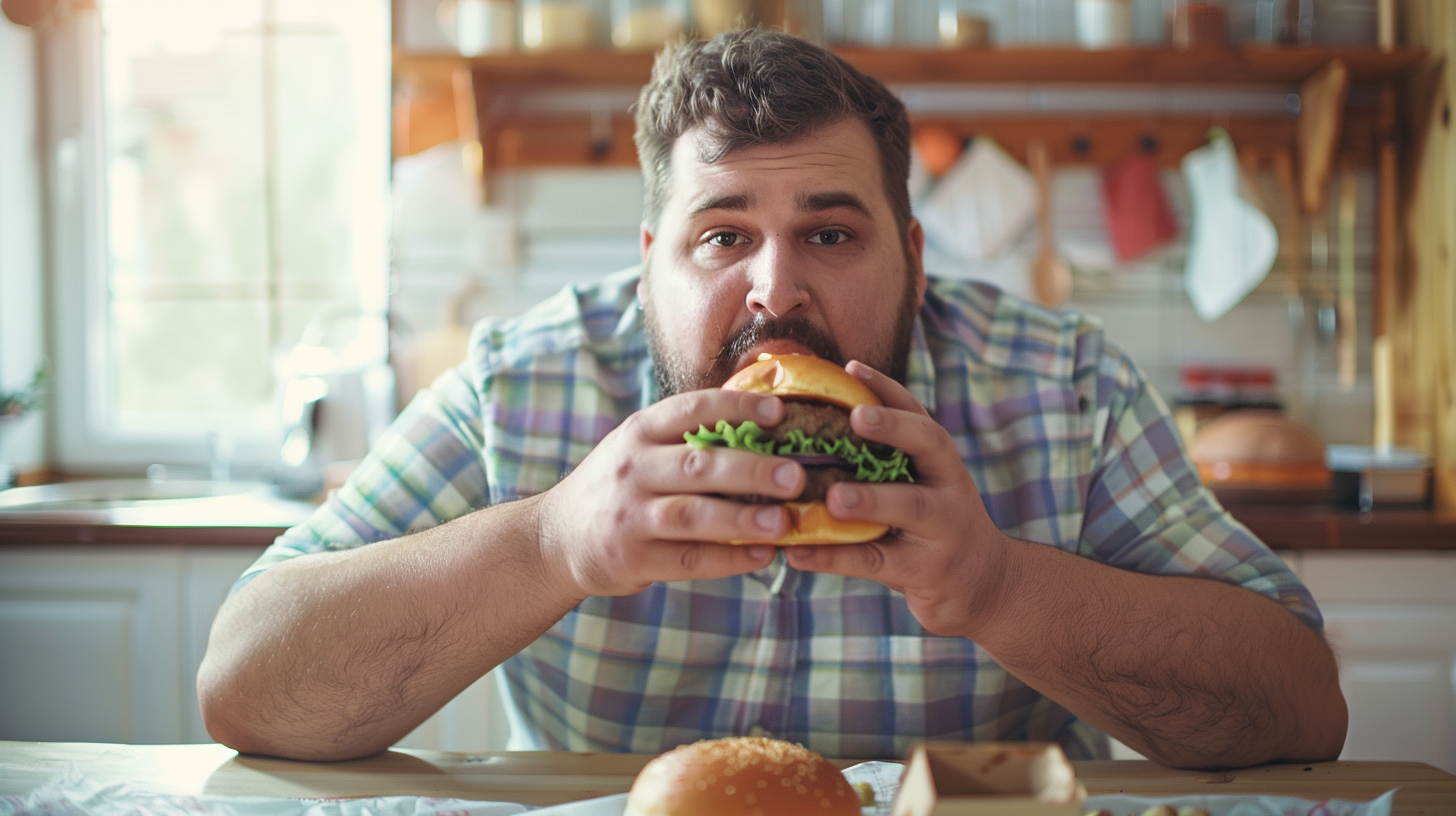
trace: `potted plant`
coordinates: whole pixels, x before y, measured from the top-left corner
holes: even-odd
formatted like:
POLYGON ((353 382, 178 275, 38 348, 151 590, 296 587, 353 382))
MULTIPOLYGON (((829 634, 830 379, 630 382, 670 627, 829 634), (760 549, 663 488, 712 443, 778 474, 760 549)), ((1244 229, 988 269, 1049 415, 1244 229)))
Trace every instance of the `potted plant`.
MULTIPOLYGON (((42 401, 48 376, 48 368, 44 364, 38 368, 25 388, 14 391, 0 390, 0 443, 2 443, 7 429, 29 411, 39 406, 42 401)), ((13 486, 16 478, 15 468, 7 464, 0 457, 0 490, 13 486)), ((4 453, 4 445, 0 444, 0 455, 4 453)))

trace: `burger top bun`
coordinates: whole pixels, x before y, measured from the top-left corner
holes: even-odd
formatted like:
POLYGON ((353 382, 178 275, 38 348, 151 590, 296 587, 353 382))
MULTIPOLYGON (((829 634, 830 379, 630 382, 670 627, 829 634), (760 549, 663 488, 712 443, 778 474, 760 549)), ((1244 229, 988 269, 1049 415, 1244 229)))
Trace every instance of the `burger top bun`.
POLYGON ((861 816, 859 797, 840 771, 823 757, 799 745, 763 737, 736 737, 698 742, 677 748, 652 759, 635 778, 623 816, 851 816, 861 816))
POLYGON ((776 355, 760 354, 757 361, 743 368, 727 380, 722 387, 731 390, 770 394, 783 397, 808 397, 835 404, 848 410, 857 405, 879 405, 883 402, 862 382, 831 361, 814 356, 797 354, 776 355))

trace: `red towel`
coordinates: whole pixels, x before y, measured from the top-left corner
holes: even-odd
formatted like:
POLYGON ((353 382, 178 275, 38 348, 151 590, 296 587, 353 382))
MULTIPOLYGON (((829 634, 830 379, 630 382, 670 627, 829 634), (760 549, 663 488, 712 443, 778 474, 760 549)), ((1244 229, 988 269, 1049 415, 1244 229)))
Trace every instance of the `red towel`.
POLYGON ((1101 178, 1106 226, 1112 244, 1121 262, 1130 261, 1171 240, 1178 234, 1179 227, 1161 183, 1159 168, 1153 156, 1145 152, 1137 152, 1105 170, 1101 178))

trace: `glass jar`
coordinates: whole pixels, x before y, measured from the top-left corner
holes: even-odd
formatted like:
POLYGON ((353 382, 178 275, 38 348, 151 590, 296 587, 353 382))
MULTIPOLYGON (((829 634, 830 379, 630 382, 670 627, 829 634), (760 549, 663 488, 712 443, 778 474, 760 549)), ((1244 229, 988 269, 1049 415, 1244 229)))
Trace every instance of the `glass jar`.
POLYGON ((828 42, 863 46, 886 47, 897 43, 896 31, 904 25, 897 26, 897 3, 893 0, 823 0, 823 25, 824 37, 828 42))
POLYGON ((579 50, 593 48, 598 44, 597 29, 597 16, 592 6, 580 0, 521 0, 522 42, 525 49, 533 51, 579 50))
POLYGON ((694 21, 698 35, 704 39, 708 39, 720 33, 739 30, 751 25, 755 16, 753 0, 693 0, 694 21))
POLYGON ((824 19, 819 0, 693 0, 694 25, 699 36, 706 39, 720 33, 759 26, 780 31, 817 43, 822 42, 824 35, 824 19))
POLYGON ((1077 42, 1082 48, 1091 49, 1117 48, 1129 46, 1133 40, 1132 7, 1131 0, 1077 0, 1076 11, 1076 24, 1077 42))
POLYGON ((1014 12, 1014 6, 995 0, 941 0, 937 20, 938 43, 944 48, 969 48, 990 46, 1014 28, 1014 14, 1007 14, 1008 10, 1014 12))
POLYGON ((656 51, 669 42, 678 40, 686 30, 687 16, 687 0, 611 0, 612 26, 611 38, 614 48, 624 51, 656 51))
POLYGON ((1287 18, 1287 0, 1232 0, 1224 5, 1228 18, 1228 35, 1230 44, 1237 45, 1252 43, 1267 45, 1278 44, 1284 40, 1287 18))
POLYGON ((1020 0, 1016 4, 1016 32, 1014 36, 1001 37, 1001 43, 1014 42, 1027 45, 1070 45, 1076 43, 1075 0, 1020 0))
POLYGON ((470 57, 493 53, 503 53, 515 50, 517 26, 516 21, 516 4, 514 0, 446 0, 437 7, 437 18, 442 30, 461 55, 470 57))
POLYGON ((1227 45, 1227 17, 1222 3, 1214 0, 1178 0, 1174 6, 1171 24, 1171 40, 1174 47, 1180 49, 1198 49, 1227 45))

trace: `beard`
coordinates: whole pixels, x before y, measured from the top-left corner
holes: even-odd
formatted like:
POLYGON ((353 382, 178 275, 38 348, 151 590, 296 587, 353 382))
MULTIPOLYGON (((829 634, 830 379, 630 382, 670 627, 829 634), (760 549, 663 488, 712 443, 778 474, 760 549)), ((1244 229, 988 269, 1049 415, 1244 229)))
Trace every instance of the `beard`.
MULTIPOLYGON (((652 298, 641 301, 647 337, 660 399, 693 390, 721 387, 734 372, 737 361, 744 353, 761 343, 771 340, 790 340, 801 344, 818 356, 842 366, 848 362, 835 339, 803 316, 769 317, 763 311, 738 328, 723 344, 718 352, 705 363, 700 363, 675 350, 662 330, 652 298)), ((904 290, 897 307, 898 311, 889 336, 881 339, 867 354, 863 362, 904 384, 917 306, 914 282, 911 271, 913 261, 907 253, 903 270, 904 290)), ((644 264, 644 279, 649 273, 649 264, 644 264)))

